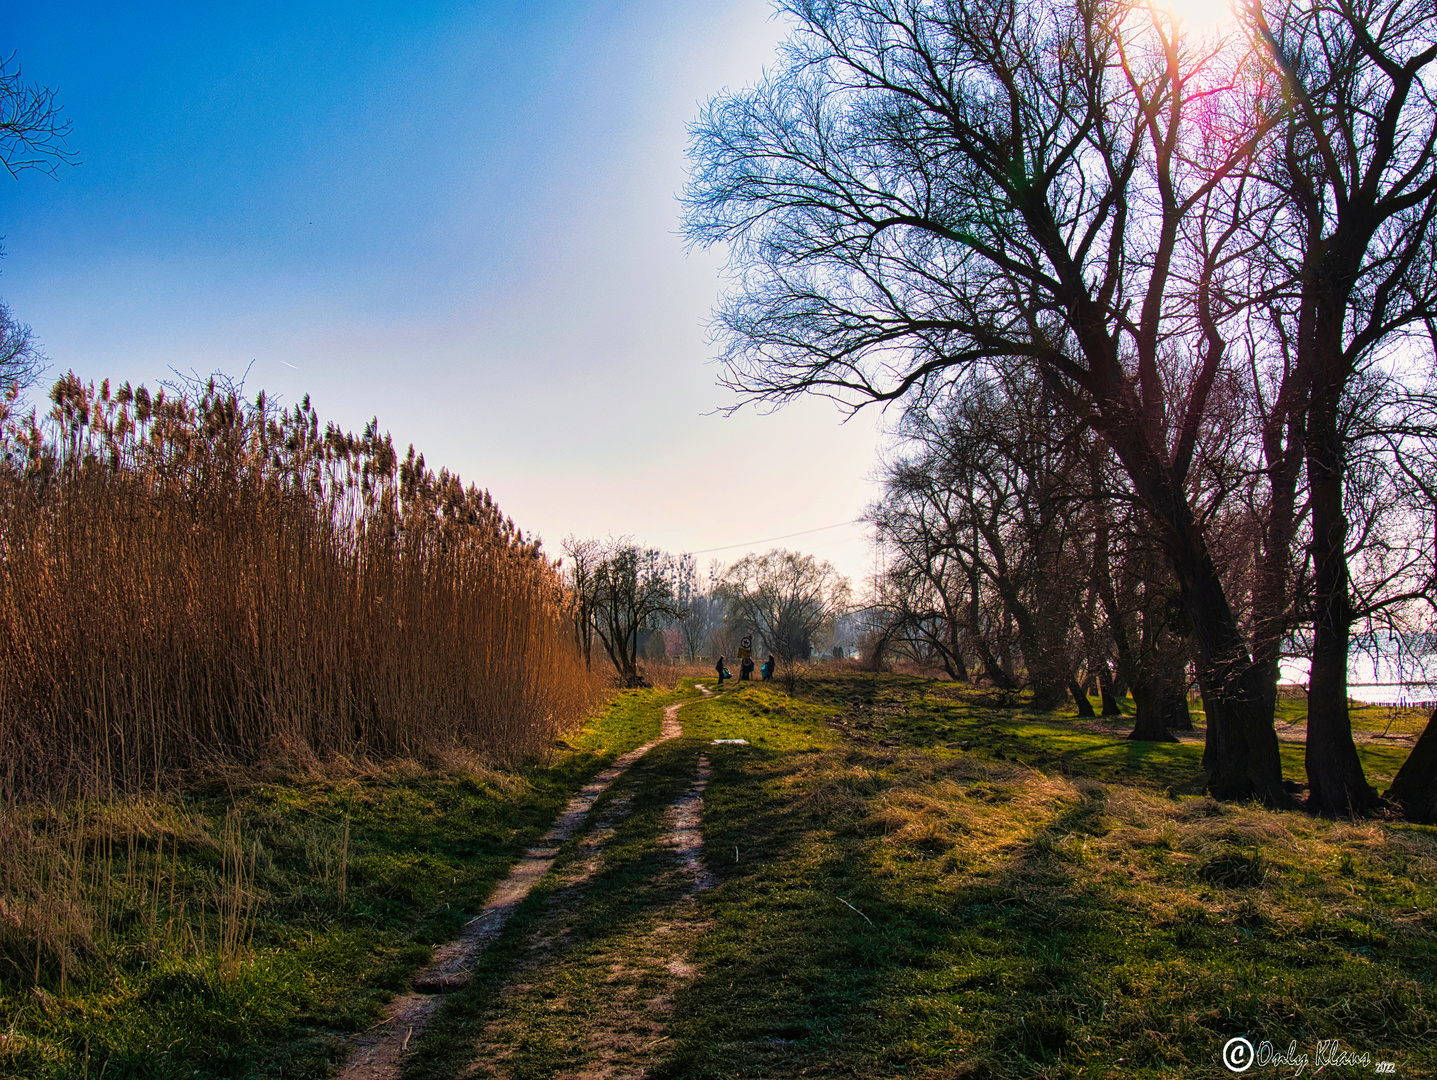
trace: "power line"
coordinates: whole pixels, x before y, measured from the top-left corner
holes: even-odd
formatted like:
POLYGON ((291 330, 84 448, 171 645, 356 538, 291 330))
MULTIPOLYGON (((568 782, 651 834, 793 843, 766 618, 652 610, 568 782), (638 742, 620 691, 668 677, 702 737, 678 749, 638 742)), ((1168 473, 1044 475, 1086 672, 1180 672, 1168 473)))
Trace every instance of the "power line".
POLYGON ((727 545, 687 553, 691 555, 707 554, 742 547, 747 547, 810 534, 831 529, 862 523, 864 519, 853 519, 848 521, 835 524, 764 539, 727 545))

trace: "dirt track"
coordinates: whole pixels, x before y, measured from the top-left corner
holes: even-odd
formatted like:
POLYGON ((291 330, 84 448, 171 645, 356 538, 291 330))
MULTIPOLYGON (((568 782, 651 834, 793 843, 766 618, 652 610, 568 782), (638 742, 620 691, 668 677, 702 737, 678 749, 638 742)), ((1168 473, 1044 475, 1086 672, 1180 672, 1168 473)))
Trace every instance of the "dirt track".
MULTIPOLYGON (((378 1024, 353 1039, 350 1057, 336 1074, 341 1080, 396 1080, 407 1058, 421 1041, 448 994, 464 986, 485 948, 494 941, 535 886, 550 873, 561 846, 584 830, 595 802, 609 787, 655 747, 683 735, 678 713, 688 701, 666 707, 659 737, 617 758, 575 795, 544 836, 526 852, 459 937, 436 949, 430 964, 414 977, 411 991, 394 998, 378 1024)), ((611 1015, 605 1031, 594 1034, 583 1065, 572 1077, 634 1076, 646 1054, 660 1043, 668 994, 637 996, 620 992, 618 999, 632 998, 611 1015)), ((672 936, 675 946, 702 928, 692 912, 692 897, 714 882, 702 862, 701 814, 703 793, 709 777, 708 759, 700 757, 694 784, 668 808, 669 830, 659 843, 673 852, 687 881, 682 894, 683 904, 654 933, 672 936)), ((640 983, 650 990, 656 972, 674 984, 696 974, 682 947, 676 951, 659 948, 661 971, 651 971, 656 942, 637 942, 633 955, 643 961, 615 956, 610 981, 640 983)), ((576 895, 586 878, 596 872, 605 840, 628 810, 628 799, 615 799, 581 843, 584 858, 568 867, 557 899, 576 895)), ((502 1066, 502 1052, 487 1055, 479 1045, 480 1059, 466 1075, 473 1075, 497 1057, 502 1066)), ((542 940, 531 947, 530 965, 547 950, 542 940)), ((521 980, 511 988, 521 994, 525 988, 521 980)))

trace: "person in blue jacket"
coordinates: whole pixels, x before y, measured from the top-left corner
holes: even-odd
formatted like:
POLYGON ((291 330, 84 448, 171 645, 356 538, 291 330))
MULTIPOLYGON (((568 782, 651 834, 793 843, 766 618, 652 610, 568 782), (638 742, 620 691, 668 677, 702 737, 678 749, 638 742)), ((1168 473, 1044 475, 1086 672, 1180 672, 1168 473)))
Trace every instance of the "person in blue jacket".
POLYGON ((773 675, 775 666, 775 658, 773 654, 769 654, 768 658, 760 668, 761 677, 763 681, 770 681, 773 675))

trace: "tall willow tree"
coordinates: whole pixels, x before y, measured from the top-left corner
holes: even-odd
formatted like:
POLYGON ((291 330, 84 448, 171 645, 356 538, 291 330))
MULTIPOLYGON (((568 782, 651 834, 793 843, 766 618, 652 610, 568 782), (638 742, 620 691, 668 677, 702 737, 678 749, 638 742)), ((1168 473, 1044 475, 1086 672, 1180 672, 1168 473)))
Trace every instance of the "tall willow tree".
POLYGON ((1349 567, 1351 507, 1345 507, 1350 389, 1368 368, 1388 363, 1414 333, 1430 366, 1430 333, 1437 316, 1437 10, 1429 0, 1306 0, 1253 8, 1252 17, 1289 107, 1262 164, 1266 181, 1279 193, 1282 228, 1272 231, 1267 253, 1295 283, 1290 301, 1282 307, 1286 337, 1293 342, 1305 400, 1304 447, 1311 516, 1313 650, 1308 713, 1307 763, 1311 808, 1329 814, 1369 810, 1379 805, 1353 746, 1347 702, 1347 671, 1350 631, 1355 617, 1349 567))

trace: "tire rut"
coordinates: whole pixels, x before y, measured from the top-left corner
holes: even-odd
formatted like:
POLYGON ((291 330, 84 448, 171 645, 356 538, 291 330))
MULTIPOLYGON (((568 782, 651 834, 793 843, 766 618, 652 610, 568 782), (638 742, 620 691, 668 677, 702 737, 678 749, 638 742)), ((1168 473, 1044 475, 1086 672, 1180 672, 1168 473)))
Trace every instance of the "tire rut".
POLYGON ((555 1080, 626 1080, 647 1075, 666 1050, 666 1033, 676 994, 700 973, 691 956, 699 937, 711 925, 700 913, 695 897, 717 883, 702 861, 702 799, 712 771, 706 755, 700 755, 693 781, 664 810, 665 829, 656 846, 671 855, 671 867, 658 876, 680 887, 677 897, 623 932, 616 945, 584 957, 578 985, 567 976, 565 959, 555 951, 570 942, 567 923, 577 900, 571 889, 554 897, 547 927, 541 929, 499 997, 516 1011, 532 1013, 527 1019, 492 1018, 474 1045, 475 1057, 461 1077, 505 1080, 518 1063, 512 1060, 534 1036, 549 1037, 540 1025, 551 1025, 569 1046, 570 1067, 553 1073, 555 1080), (585 1017, 598 1013, 603 1019, 576 1036, 565 1018, 570 1015, 585 1017))
MULTIPOLYGON (((448 994, 465 986, 484 948, 495 939, 531 891, 551 870, 560 847, 583 827, 597 799, 625 772, 654 748, 683 734, 677 713, 688 701, 665 707, 659 737, 618 757, 575 794, 550 828, 523 856, 457 938, 436 949, 429 965, 413 977, 412 990, 391 1000, 378 1024, 351 1039, 351 1052, 345 1064, 335 1073, 337 1080, 397 1080, 409 1050, 424 1034, 448 994)), ((602 840, 586 857, 587 874, 597 869, 602 840)), ((622 815, 624 806, 614 807, 599 826, 611 832, 616 813, 622 815)))

